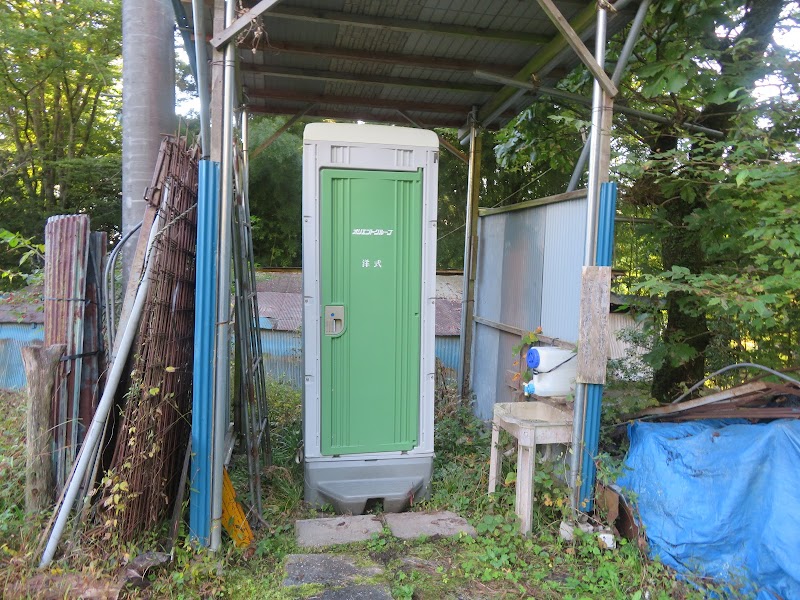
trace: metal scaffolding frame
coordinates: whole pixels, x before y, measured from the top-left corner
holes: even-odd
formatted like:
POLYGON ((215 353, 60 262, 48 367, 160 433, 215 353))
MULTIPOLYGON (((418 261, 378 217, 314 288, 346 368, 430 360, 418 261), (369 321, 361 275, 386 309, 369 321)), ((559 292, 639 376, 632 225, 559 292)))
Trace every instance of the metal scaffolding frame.
MULTIPOLYGON (((503 125, 533 100, 532 95, 547 94, 567 101, 588 102, 542 84, 555 81, 580 60, 594 76, 591 135, 581 160, 589 160, 589 193, 584 263, 589 266, 595 265, 598 212, 601 184, 607 182, 614 95, 650 1, 642 0, 623 54, 612 77, 606 74, 604 57, 610 18, 614 18, 616 31, 634 16, 624 10, 631 0, 619 0, 614 4, 590 2, 582 8, 547 0, 538 0, 540 20, 551 23, 557 34, 452 23, 435 23, 418 14, 416 18, 301 8, 288 1, 261 0, 237 16, 232 1, 215 0, 210 38, 211 54, 210 97, 205 96, 209 84, 203 82, 205 45, 196 40, 208 39, 203 3, 192 1, 201 104, 203 155, 222 168, 218 196, 219 222, 214 239, 198 240, 198 252, 216 252, 217 286, 204 292, 213 295, 216 308, 213 393, 203 401, 213 403, 212 451, 204 468, 209 470, 211 505, 208 543, 213 550, 219 546, 222 456, 227 425, 227 400, 230 394, 229 349, 232 182, 232 115, 241 105, 240 92, 251 113, 290 114, 290 122, 261 146, 266 147, 302 116, 407 123, 418 127, 461 126, 462 137, 470 142, 469 155, 442 139, 442 147, 469 164, 469 182, 462 322, 462 363, 459 372, 459 388, 465 395, 470 387, 470 354, 477 252, 477 212, 480 183, 481 129, 503 125), (491 53, 478 60, 458 54, 438 57, 420 54, 409 40, 426 36, 471 41, 474 46, 497 44, 528 50, 521 62, 500 61, 491 53), (369 37, 373 33, 406 36, 406 48, 367 50, 328 43, 333 26, 369 37), (270 39, 266 44, 254 26, 259 17, 278 21, 299 39, 270 39), (237 43, 258 54, 267 51, 286 58, 281 65, 247 59, 237 54, 237 43), (325 69, 301 63, 306 56, 313 62, 325 57, 338 67, 325 69), (352 94, 354 84, 383 93, 352 94), (594 33, 595 53, 588 51, 583 41, 594 33), (359 63, 377 67, 359 71, 352 66, 359 63), (323 41, 308 44, 316 32, 323 41), (269 81, 275 85, 255 86, 255 81, 269 81), (572 11, 567 17, 562 11, 570 7, 572 11)), ((576 400, 573 443, 576 448, 583 446, 586 384, 579 382, 576 400)), ((573 452, 572 471, 573 509, 578 510, 578 484, 583 452, 573 452)), ((575 173, 583 173, 579 162, 575 173)), ((653 115, 634 114, 643 119, 653 115)))

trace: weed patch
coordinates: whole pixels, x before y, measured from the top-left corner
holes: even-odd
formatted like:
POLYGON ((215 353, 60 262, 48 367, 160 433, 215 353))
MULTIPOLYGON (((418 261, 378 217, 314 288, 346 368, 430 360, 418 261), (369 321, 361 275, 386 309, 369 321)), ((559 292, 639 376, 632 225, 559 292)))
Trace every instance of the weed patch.
MULTIPOLYGON (((553 463, 538 461, 536 472, 533 534, 520 537, 514 507, 515 461, 504 461, 503 484, 493 495, 487 495, 490 432, 445 384, 437 390, 434 474, 430 499, 416 506, 415 510, 451 510, 470 520, 478 536, 402 541, 385 531, 366 542, 336 547, 326 552, 344 552, 381 565, 385 572, 375 580, 389 588, 395 599, 426 600, 630 598, 655 600, 704 598, 703 590, 676 579, 673 572, 656 562, 647 561, 637 546, 620 539, 616 550, 603 550, 594 534, 579 535, 570 543, 558 537, 558 526, 567 511, 567 491, 553 463)), ((318 586, 281 587, 285 556, 305 551, 295 545, 294 520, 326 515, 303 504, 303 468, 297 457, 302 438, 300 393, 286 384, 271 380, 268 387, 274 462, 263 477, 263 525, 255 530, 256 540, 251 547, 240 551, 226 540, 218 553, 196 550, 183 529, 170 564, 147 573, 144 587, 126 589, 127 597, 176 598, 257 598, 291 600, 320 594, 318 586)), ((23 582, 35 575, 35 542, 43 524, 25 518, 23 505, 24 439, 19 435, 24 421, 24 394, 4 394, 0 438, 0 586, 23 582)), ((69 565, 69 577, 115 578, 123 564, 144 549, 154 549, 165 536, 160 531, 123 546, 112 541, 101 547, 76 538, 66 555, 49 573, 57 575, 69 565)), ((235 456, 229 471, 242 499, 247 499, 247 462, 244 456, 235 456)), ((607 472, 612 475, 616 464, 609 458, 607 472)), ((510 446, 511 438, 501 438, 501 443, 510 446)))

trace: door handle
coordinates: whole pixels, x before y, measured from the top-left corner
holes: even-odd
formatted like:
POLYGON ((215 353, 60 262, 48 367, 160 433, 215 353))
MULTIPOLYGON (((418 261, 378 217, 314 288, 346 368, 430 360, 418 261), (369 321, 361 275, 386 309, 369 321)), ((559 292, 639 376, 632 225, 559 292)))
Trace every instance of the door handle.
POLYGON ((345 307, 342 305, 328 305, 324 307, 324 313, 325 335, 333 337, 337 337, 344 333, 345 327, 345 307))

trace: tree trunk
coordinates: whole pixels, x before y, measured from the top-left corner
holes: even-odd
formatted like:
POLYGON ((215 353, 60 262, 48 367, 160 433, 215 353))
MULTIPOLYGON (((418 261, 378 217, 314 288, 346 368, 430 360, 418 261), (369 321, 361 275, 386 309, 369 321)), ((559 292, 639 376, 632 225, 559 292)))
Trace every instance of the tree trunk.
POLYGON ((56 345, 45 348, 39 344, 22 348, 22 357, 28 383, 26 472, 25 503, 27 515, 37 515, 51 507, 53 496, 53 478, 51 456, 51 436, 50 417, 56 368, 65 350, 66 345, 56 345))
MULTIPOLYGON (((683 384, 691 385, 705 376, 705 354, 710 340, 710 336, 706 315, 690 306, 691 300, 685 293, 669 293, 666 299, 667 323, 661 339, 675 349, 675 344, 686 344, 695 356, 676 365, 668 358, 654 373, 652 393, 655 398, 664 402, 672 400, 680 391, 683 384)), ((734 77, 739 86, 749 90, 766 71, 763 58, 786 0, 748 0, 745 5, 746 12, 738 38, 728 40, 728 45, 719 58, 722 77, 734 77), (736 47, 736 41, 744 39, 752 40, 746 50, 736 47)), ((706 205, 707 200, 701 192, 691 201, 678 196, 669 199, 659 198, 665 220, 672 225, 662 243, 662 266, 666 272, 674 266, 684 266, 694 273, 701 273, 707 265, 703 245, 699 235, 686 226, 686 219, 696 210, 706 205)), ((739 99, 717 104, 706 104, 698 120, 706 126, 720 131, 728 138, 735 128, 737 112, 740 106, 739 99)), ((665 150, 651 145, 653 152, 665 150)), ((722 158, 722 149, 718 149, 718 158, 722 158)))

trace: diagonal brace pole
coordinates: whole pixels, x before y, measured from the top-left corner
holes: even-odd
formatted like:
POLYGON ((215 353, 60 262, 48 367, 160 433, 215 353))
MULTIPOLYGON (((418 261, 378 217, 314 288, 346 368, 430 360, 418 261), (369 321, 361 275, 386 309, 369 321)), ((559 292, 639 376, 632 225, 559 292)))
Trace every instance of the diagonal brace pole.
POLYGON ((612 98, 617 95, 618 89, 595 59, 591 52, 587 49, 583 42, 552 0, 536 0, 565 39, 570 45, 595 78, 606 93, 612 98))
POLYGON ((253 21, 280 1, 281 0, 261 0, 260 2, 248 10, 222 31, 211 39, 210 43, 216 50, 220 50, 222 46, 226 45, 229 41, 249 25, 253 21))
MULTIPOLYGON (((469 164, 469 160, 468 156, 445 138, 437 133, 437 136, 441 145, 457 158, 466 164, 469 164)), ((412 117, 405 111, 401 110, 397 110, 398 113, 413 125, 418 128, 424 129, 425 128, 422 123, 412 117)))
POLYGON ((251 160, 255 158, 268 148, 284 133, 295 123, 304 116, 307 112, 313 108, 317 104, 310 104, 301 111, 290 118, 276 131, 266 140, 263 142, 250 153, 250 158, 251 160))

